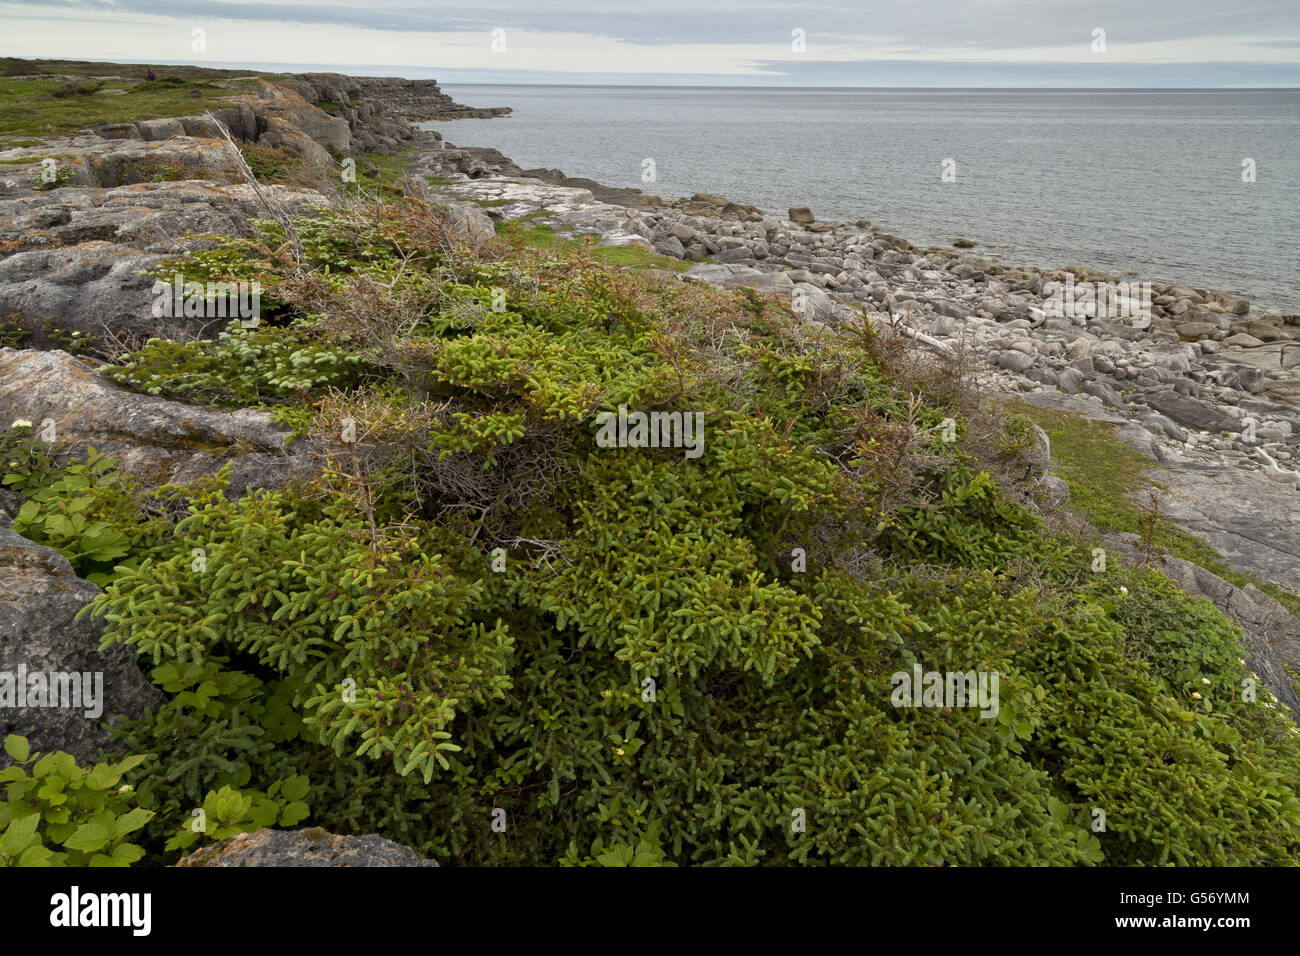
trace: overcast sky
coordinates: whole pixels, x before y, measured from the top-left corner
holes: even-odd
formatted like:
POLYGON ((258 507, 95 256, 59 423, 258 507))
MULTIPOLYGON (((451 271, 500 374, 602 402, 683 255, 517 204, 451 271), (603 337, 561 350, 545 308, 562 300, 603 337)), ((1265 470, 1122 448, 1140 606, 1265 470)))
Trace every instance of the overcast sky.
POLYGON ((49 0, 17 3, 0 0, 0 52, 13 56, 178 63, 436 77, 448 82, 556 83, 589 82, 808 86, 1069 86, 1104 87, 1300 86, 1300 0, 828 0, 645 0, 637 3, 597 0, 478 0, 474 2, 239 0, 49 0))

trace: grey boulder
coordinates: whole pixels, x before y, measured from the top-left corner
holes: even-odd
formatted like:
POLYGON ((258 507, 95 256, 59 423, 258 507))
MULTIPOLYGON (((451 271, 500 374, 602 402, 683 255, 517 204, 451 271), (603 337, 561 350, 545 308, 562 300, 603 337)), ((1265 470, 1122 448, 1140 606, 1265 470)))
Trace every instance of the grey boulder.
POLYGON ((412 849, 377 835, 347 836, 335 835, 321 828, 308 828, 291 831, 264 829, 225 839, 185 857, 176 865, 186 867, 438 867, 437 862, 420 858, 412 849))
POLYGON ((21 419, 30 421, 36 434, 52 427, 54 442, 63 450, 80 454, 88 445, 117 459, 119 469, 153 488, 166 483, 183 484, 213 473, 228 463, 232 465, 231 492, 249 487, 276 487, 295 477, 307 477, 317 470, 305 443, 288 444, 289 429, 271 422, 269 413, 244 409, 225 411, 132 392, 101 376, 87 364, 62 351, 13 350, 0 348, 0 423, 21 419))
MULTIPOLYGON (((103 624, 93 619, 74 620, 75 615, 101 591, 97 586, 76 577, 69 562, 55 551, 27 540, 6 527, 0 530, 0 681, 16 681, 21 670, 29 679, 36 674, 63 674, 92 675, 82 687, 82 699, 75 702, 70 694, 32 706, 0 706, 0 737, 16 734, 26 737, 33 752, 67 751, 82 765, 95 763, 101 748, 110 744, 106 724, 124 715, 139 718, 147 705, 159 703, 162 694, 146 680, 130 647, 118 644, 102 652, 99 647, 103 624), (96 687, 102 688, 102 695, 83 696, 96 687)), ((9 764, 8 758, 0 753, 0 766, 9 764)))

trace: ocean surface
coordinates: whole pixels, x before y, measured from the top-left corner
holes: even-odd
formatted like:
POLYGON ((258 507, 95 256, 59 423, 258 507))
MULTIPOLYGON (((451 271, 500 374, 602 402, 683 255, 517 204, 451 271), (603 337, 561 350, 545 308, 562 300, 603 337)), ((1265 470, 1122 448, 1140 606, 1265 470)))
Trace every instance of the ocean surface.
POLYGON ((1006 263, 1056 267, 1084 263, 1145 280, 1220 289, 1249 297, 1258 310, 1300 313, 1300 91, 1038 91, 769 89, 446 85, 446 92, 466 106, 512 106, 510 117, 429 124, 458 146, 494 146, 523 167, 554 167, 613 186, 635 186, 667 198, 709 191, 784 218, 789 206, 809 206, 820 220, 869 221, 922 247, 973 238, 977 252, 1006 263), (1254 160, 1255 183, 1242 182, 1244 159, 1254 160), (645 159, 654 160, 654 182, 642 181, 645 159), (955 182, 942 182, 945 161, 951 159, 955 182))

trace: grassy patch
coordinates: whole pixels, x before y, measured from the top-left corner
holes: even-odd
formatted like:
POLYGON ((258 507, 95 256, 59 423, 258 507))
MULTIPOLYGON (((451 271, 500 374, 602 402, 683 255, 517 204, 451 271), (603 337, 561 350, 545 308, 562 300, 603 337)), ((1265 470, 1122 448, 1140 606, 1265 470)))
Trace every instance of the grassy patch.
POLYGON ((625 246, 595 246, 589 240, 559 237, 552 227, 543 223, 529 222, 532 218, 545 215, 545 213, 534 213, 519 220, 497 224, 496 229, 499 235, 516 240, 527 246, 564 253, 587 247, 588 253, 593 260, 607 265, 627 267, 637 269, 661 269, 676 272, 685 272, 693 263, 658 254, 633 245, 625 246))
MULTIPOLYGON (((92 77, 116 77, 145 79, 151 69, 159 79, 205 80, 210 81, 244 78, 254 75, 252 71, 208 68, 199 66, 134 63, 130 64, 89 61, 3 57, 0 61, 0 77, 26 76, 44 74, 92 77)), ((256 73, 257 77, 272 78, 278 74, 256 73)))
POLYGON ((172 164, 153 164, 145 167, 144 171, 150 178, 151 182, 168 182, 181 181, 196 178, 202 178, 197 171, 191 171, 172 164))
MULTIPOLYGON (((1050 436, 1054 473, 1068 483, 1070 490, 1070 506, 1101 532, 1143 534, 1148 514, 1134 499, 1133 494, 1147 487, 1164 488, 1157 476, 1161 467, 1125 444, 1116 436, 1116 428, 1108 423, 1090 420, 1076 414, 1043 408, 1013 399, 1007 407, 1039 425, 1050 436)), ((1156 522, 1151 539, 1155 546, 1176 557, 1188 560, 1241 588, 1251 583, 1279 601, 1293 613, 1300 617, 1300 598, 1285 587, 1242 572, 1226 564, 1222 554, 1200 538, 1161 518, 1156 522)))
POLYGON ((362 183, 370 191, 377 192, 384 198, 399 198, 403 192, 397 185, 398 181, 408 174, 411 163, 415 157, 416 151, 413 146, 404 146, 395 153, 387 154, 375 152, 365 152, 357 164, 358 183, 362 183))
POLYGON ((1008 403, 1009 409, 1040 426, 1049 436, 1056 465, 1055 473, 1070 485, 1071 506, 1102 532, 1138 532, 1141 510, 1131 498, 1133 493, 1154 483, 1148 478, 1148 473, 1158 467, 1147 457, 1125 445, 1116 435, 1116 428, 1108 423, 1090 420, 1072 413, 1049 409, 1014 400, 1008 403))
POLYGON ((14 146, 13 137, 47 137, 73 134, 100 124, 132 122, 148 117, 171 117, 196 114, 218 105, 234 91, 202 79, 193 80, 178 78, 154 81, 112 80, 79 83, 58 79, 29 79, 8 77, 0 79, 0 138, 14 146))

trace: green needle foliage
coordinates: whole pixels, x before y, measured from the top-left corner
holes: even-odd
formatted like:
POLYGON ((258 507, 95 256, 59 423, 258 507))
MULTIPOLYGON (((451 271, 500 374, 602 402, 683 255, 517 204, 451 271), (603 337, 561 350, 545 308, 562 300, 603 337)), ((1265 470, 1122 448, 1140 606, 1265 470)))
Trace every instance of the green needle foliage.
POLYGON ((155 395, 181 398, 218 407, 243 407, 259 404, 279 404, 303 394, 318 394, 329 387, 349 387, 356 384, 362 371, 362 356, 311 342, 305 331, 244 328, 237 319, 215 339, 180 343, 163 339, 151 339, 139 350, 124 357, 120 365, 104 367, 104 375, 119 383, 155 395))

